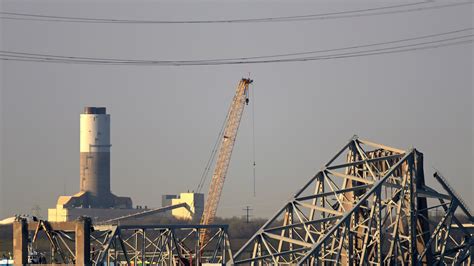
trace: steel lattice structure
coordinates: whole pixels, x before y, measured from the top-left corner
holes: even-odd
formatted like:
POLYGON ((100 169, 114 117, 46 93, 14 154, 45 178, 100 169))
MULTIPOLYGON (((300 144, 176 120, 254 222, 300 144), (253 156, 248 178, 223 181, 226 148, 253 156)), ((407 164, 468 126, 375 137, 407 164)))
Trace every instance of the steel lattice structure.
POLYGON ((272 264, 329 265, 337 264, 350 265, 397 265, 470 264, 474 244, 472 234, 469 230, 473 223, 473 217, 464 202, 455 193, 438 172, 434 176, 444 189, 439 191, 425 185, 423 165, 423 154, 415 149, 406 151, 370 142, 354 137, 312 178, 237 252, 234 258, 234 264, 272 264), (454 215, 457 210, 467 218, 468 223, 464 224, 454 215), (432 219, 429 215, 434 209, 443 214, 437 219, 432 219))
POLYGON ((92 225, 90 218, 82 218, 73 222, 50 222, 42 220, 28 223, 26 219, 20 218, 14 224, 15 235, 14 239, 16 252, 15 257, 16 264, 27 264, 27 258, 33 250, 46 259, 43 263, 62 264, 93 265, 199 265, 207 263, 218 264, 232 263, 232 253, 228 233, 228 225, 174 224, 170 225, 156 224, 100 224, 92 225), (50 251, 33 249, 39 234, 44 233, 49 241, 50 251), (199 240, 200 232, 205 229, 209 231, 209 239, 202 244, 199 240))
MULTIPOLYGON (((206 225, 214 223, 218 206, 223 189, 224 183, 229 166, 232 153, 236 139, 240 123, 245 105, 248 104, 249 99, 248 96, 249 85, 254 81, 250 79, 242 78, 240 81, 227 115, 225 123, 225 127, 220 142, 219 150, 207 197, 202 217, 201 218, 201 224, 206 225)), ((200 238, 200 241, 204 243, 208 240, 209 234, 208 230, 202 230, 200 238)))
POLYGON ((232 261, 232 255, 227 230, 227 225, 100 225, 93 228, 97 231, 91 234, 91 260, 94 265, 111 265, 111 263, 117 264, 134 265, 142 264, 153 265, 200 265, 203 263, 218 263, 223 264, 228 260, 232 261), (200 231, 204 229, 210 231, 210 237, 205 243, 201 244, 199 240, 200 231))
POLYGON ((34 244, 39 234, 45 233, 51 245, 51 262, 104 265, 104 264, 197 265, 208 263, 227 264, 322 265, 468 265, 473 264, 474 248, 474 220, 468 207, 440 173, 436 172, 433 179, 441 189, 434 189, 425 183, 423 164, 423 154, 415 149, 406 151, 374 143, 354 137, 271 218, 256 233, 233 257, 227 233, 227 225, 169 225, 91 224, 90 218, 82 218, 73 222, 56 222, 38 221, 28 222, 21 217, 13 223, 15 260, 22 264, 27 262, 29 243, 34 244), (200 241, 200 234, 205 230, 211 234, 205 242, 200 241), (30 242, 28 235, 34 231, 30 242))

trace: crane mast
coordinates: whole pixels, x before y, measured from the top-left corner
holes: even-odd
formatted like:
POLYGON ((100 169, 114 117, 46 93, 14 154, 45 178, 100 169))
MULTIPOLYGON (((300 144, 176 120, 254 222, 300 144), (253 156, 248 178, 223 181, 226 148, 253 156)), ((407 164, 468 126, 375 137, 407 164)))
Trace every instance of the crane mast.
MULTIPOLYGON (((244 107, 248 101, 248 89, 253 80, 242 78, 236 90, 236 92, 229 110, 223 136, 220 142, 220 146, 216 163, 205 205, 203 215, 201 219, 201 224, 205 225, 213 223, 216 215, 217 209, 230 161, 244 107)), ((203 243, 207 240, 208 234, 208 230, 202 230, 200 234, 200 242, 203 243)))

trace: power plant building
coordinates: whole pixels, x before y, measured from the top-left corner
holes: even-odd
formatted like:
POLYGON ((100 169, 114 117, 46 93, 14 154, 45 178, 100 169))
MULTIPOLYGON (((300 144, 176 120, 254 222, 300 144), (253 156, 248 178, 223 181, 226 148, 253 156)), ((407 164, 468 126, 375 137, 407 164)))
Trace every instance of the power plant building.
POLYGON ((144 210, 138 209, 133 209, 132 200, 128 197, 118 197, 111 192, 110 183, 110 150, 111 146, 110 137, 110 114, 106 114, 106 107, 85 107, 83 112, 80 116, 80 192, 72 196, 59 196, 55 209, 48 209, 48 220, 53 221, 66 221, 73 220, 80 216, 88 216, 97 220, 102 220, 139 212, 144 210))
MULTIPOLYGON (((143 208, 133 208, 132 201, 130 197, 121 197, 114 195, 111 191, 111 173, 110 168, 111 156, 110 151, 111 147, 110 134, 110 114, 106 114, 106 107, 85 107, 83 112, 80 116, 80 191, 74 195, 70 196, 59 196, 57 203, 55 208, 48 209, 48 220, 58 222, 75 220, 81 216, 87 216, 96 221, 102 221, 137 213, 144 212, 143 208)), ((204 208, 204 195, 199 193, 181 193, 178 195, 165 195, 161 198, 163 207, 184 203, 188 206, 170 210, 172 216, 178 219, 193 220, 201 219, 204 208)))
POLYGON ((204 194, 200 193, 189 192, 185 193, 181 193, 178 195, 170 195, 170 194, 162 196, 162 207, 184 203, 186 203, 188 207, 186 208, 178 208, 171 210, 171 213, 174 218, 185 220, 200 220, 204 210, 204 194))

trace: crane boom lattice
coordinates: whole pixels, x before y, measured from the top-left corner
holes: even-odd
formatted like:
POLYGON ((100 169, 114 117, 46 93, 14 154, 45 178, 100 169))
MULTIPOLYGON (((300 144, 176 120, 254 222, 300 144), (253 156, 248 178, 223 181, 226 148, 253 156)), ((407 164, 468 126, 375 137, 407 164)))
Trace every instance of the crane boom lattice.
MULTIPOLYGON (((244 107, 248 101, 248 90, 249 86, 253 81, 250 79, 242 78, 236 90, 236 92, 229 110, 229 112, 225 127, 224 133, 220 142, 220 146, 214 172, 212 176, 211 182, 201 221, 201 225, 207 225, 213 223, 216 215, 217 209, 231 157, 241 119, 244 107)), ((202 230, 200 237, 201 243, 205 242, 207 235, 207 230, 202 230)))

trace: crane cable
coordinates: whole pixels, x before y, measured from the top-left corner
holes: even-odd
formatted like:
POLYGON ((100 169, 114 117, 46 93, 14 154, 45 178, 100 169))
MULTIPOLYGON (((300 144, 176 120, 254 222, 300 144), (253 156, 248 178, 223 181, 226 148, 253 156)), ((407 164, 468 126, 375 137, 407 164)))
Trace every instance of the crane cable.
MULTIPOLYGON (((206 182, 215 159, 219 146, 220 141, 223 137, 226 124, 230 113, 230 108, 227 113, 226 117, 223 122, 220 130, 216 140, 214 144, 207 162, 205 167, 202 173, 200 181, 196 189, 196 192, 199 193, 202 191, 203 187, 206 182)), ((255 114, 254 103, 254 94, 252 89, 251 95, 252 97, 252 142, 253 164, 253 192, 254 198, 256 195, 256 187, 255 183, 256 179, 256 172, 255 167, 256 169, 255 148, 255 119, 254 112, 255 114)))
POLYGON ((256 158, 255 139, 255 99, 253 89, 253 87, 251 91, 252 101, 252 145, 253 165, 253 196, 256 197, 256 158))
POLYGON ((210 172, 212 166, 215 160, 215 157, 217 153, 221 139, 223 138, 225 127, 226 124, 230 114, 230 109, 229 109, 223 122, 220 130, 209 157, 205 167, 202 173, 200 181, 197 187, 196 192, 200 193, 202 190, 205 183, 206 182, 210 172))

